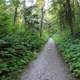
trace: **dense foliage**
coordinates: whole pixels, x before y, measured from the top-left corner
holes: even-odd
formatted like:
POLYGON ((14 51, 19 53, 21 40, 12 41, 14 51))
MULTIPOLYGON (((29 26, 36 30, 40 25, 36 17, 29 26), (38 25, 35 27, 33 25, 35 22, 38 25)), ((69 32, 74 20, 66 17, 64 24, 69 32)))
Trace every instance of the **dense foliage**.
POLYGON ((8 12, 7 14, 5 10, 6 8, 4 6, 0 6, 0 10, 1 8, 0 13, 0 37, 1 37, 7 34, 9 30, 9 26, 11 25, 10 20, 11 20, 9 14, 8 16, 8 12))
POLYGON ((79 77, 80 79, 80 40, 75 38, 70 38, 62 40, 62 42, 60 42, 59 47, 62 54, 65 60, 69 65, 70 69, 75 77, 79 77))
POLYGON ((34 0, 0 0, 0 80, 13 80, 9 78, 12 76, 11 75, 14 77, 13 75, 21 71, 24 65, 27 64, 33 60, 36 56, 35 52, 39 51, 45 42, 48 37, 48 34, 51 38, 52 34, 55 41, 56 42, 58 42, 59 48, 65 60, 69 65, 70 69, 74 75, 74 76, 79 77, 80 77, 80 58, 79 60, 80 54, 80 37, 79 39, 80 33, 80 1, 78 0, 36 0, 36 3, 34 3, 34 0), (32 5, 27 5, 30 4, 32 5))
POLYGON ((65 60, 65 61, 69 66, 71 71, 74 76, 79 78, 80 80, 80 58, 79 60, 80 54, 80 14, 79 16, 80 10, 80 0, 53 0, 53 5, 52 3, 53 8, 51 12, 51 13, 55 14, 54 15, 52 19, 54 23, 55 24, 51 26, 54 27, 54 28, 53 32, 55 32, 53 36, 53 38, 58 45, 60 52, 65 60), (54 18, 55 16, 55 20, 54 18), (55 30, 56 28, 56 32, 55 30))
POLYGON ((78 35, 70 36, 72 35, 69 35, 66 31, 65 35, 63 32, 63 34, 57 33, 53 36, 54 39, 58 45, 59 52, 65 61, 68 65, 70 70, 72 73, 76 78, 80 78, 80 39, 78 35), (66 35, 66 33, 67 33, 67 34, 66 35), (63 37, 60 37, 61 36, 63 37), (77 37, 76 38, 76 36, 77 36, 77 37))
POLYGON ((20 70, 21 70, 22 67, 23 69, 23 65, 27 64, 36 57, 35 51, 39 50, 45 41, 37 35, 36 34, 35 32, 33 33, 29 31, 24 31, 26 32, 18 32, 14 34, 10 35, 8 35, 0 39, 0 80, 7 80, 7 78, 8 76, 13 74, 13 75, 20 70))
MULTIPOLYGON (((0 80, 12 80, 16 79, 17 76, 20 71, 21 73, 21 71, 24 67, 26 65, 32 61, 32 60, 36 58, 37 54, 36 54, 41 48, 44 44, 47 38, 47 36, 44 32, 40 30, 40 23, 41 23, 40 21, 41 17, 40 19, 41 14, 36 12, 40 12, 39 6, 38 8, 37 5, 38 4, 34 4, 33 6, 33 2, 30 1, 31 5, 29 6, 26 5, 26 0, 0 0, 0 80), (40 35, 40 34, 42 34, 41 38, 40 35)), ((41 7, 41 4, 40 5, 41 7)))

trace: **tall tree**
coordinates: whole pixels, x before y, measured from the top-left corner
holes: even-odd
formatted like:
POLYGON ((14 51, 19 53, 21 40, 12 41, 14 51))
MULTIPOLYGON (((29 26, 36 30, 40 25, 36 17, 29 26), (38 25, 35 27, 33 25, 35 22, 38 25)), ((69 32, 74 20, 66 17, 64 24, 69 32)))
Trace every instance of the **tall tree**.
POLYGON ((41 9, 41 21, 40 32, 40 37, 42 34, 42 30, 43 26, 44 14, 44 3, 41 9))
POLYGON ((20 1, 18 0, 12 0, 12 3, 14 7, 14 12, 13 23, 14 27, 15 26, 17 18, 18 6, 19 8, 20 1))
POLYGON ((70 26, 71 33, 73 36, 74 31, 73 30, 73 17, 74 17, 72 12, 71 1, 72 0, 66 0, 66 3, 64 4, 65 14, 66 20, 69 26, 70 26))

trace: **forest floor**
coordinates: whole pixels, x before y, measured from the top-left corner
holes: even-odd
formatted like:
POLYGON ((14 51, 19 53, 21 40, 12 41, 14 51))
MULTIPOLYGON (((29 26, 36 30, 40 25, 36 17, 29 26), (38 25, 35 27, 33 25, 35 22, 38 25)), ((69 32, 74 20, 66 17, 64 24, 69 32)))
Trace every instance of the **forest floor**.
POLYGON ((28 68, 27 66, 25 70, 24 68, 24 71, 21 76, 21 79, 19 80, 75 80, 71 74, 63 59, 61 58, 60 53, 59 55, 56 47, 56 45, 52 39, 50 38, 47 43, 43 49, 40 53, 40 54, 37 59, 28 65, 28 68))

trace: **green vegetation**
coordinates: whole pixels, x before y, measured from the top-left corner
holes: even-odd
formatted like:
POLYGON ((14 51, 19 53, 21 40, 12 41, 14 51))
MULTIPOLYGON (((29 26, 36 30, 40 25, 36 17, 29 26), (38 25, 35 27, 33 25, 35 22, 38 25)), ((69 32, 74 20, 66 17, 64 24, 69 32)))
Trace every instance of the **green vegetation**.
POLYGON ((54 32, 53 38, 58 46, 58 48, 60 52, 60 53, 63 57, 65 61, 69 66, 70 70, 75 77, 80 79, 80 14, 79 16, 80 10, 80 1, 78 0, 54 0, 53 3, 52 7, 53 6, 54 7, 52 11, 53 15, 54 13, 55 20, 53 17, 52 20, 54 21, 54 25, 52 25, 54 28, 53 32, 54 32))
POLYGON ((80 58, 79 60, 80 54, 80 37, 79 39, 80 33, 80 1, 78 0, 50 0, 49 2, 45 2, 48 0, 36 0, 36 3, 34 3, 34 0, 28 0, 28 3, 26 3, 26 0, 0 0, 0 80, 13 80, 17 77, 12 75, 17 74, 19 73, 17 72, 21 72, 25 65, 29 63, 34 59, 36 58, 37 54, 36 54, 43 46, 47 40, 48 38, 48 36, 52 36, 55 41, 59 47, 60 52, 64 58, 65 60, 69 65, 71 71, 74 76, 80 78, 80 58), (32 5, 27 5, 30 3, 32 5))
POLYGON ((66 39, 61 42, 60 41, 60 45, 59 43, 60 50, 65 60, 69 65, 70 69, 71 70, 73 75, 76 77, 80 77, 80 39, 71 38, 67 38, 69 39, 66 39))
POLYGON ((27 8, 27 6, 26 8, 24 3, 23 5, 24 0, 22 2, 18 0, 1 0, 0 3, 0 80, 16 80, 18 79, 18 75, 21 73, 25 66, 37 57, 37 54, 43 46, 47 40, 48 36, 45 34, 45 30, 43 29, 42 33, 40 33, 40 27, 39 25, 40 21, 38 24, 38 15, 37 13, 33 14, 31 14, 35 11, 33 10, 37 11, 35 9, 35 5, 31 6, 27 8), (41 36, 40 38, 40 34, 42 34, 41 36), (22 6, 24 7, 21 7, 22 6))
POLYGON ((74 36, 70 36, 63 38, 59 37, 60 36, 62 36, 57 34, 58 35, 58 39, 57 38, 56 39, 54 35, 54 38, 58 45, 59 50, 63 57, 65 61, 69 66, 70 70, 75 77, 80 78, 80 39, 78 38, 72 37, 74 36))
POLYGON ((33 33, 29 31, 24 31, 26 32, 18 32, 14 34, 10 35, 8 35, 0 39, 0 73, 1 77, 0 75, 0 80, 10 80, 6 78, 8 77, 6 76, 15 75, 15 73, 20 71, 23 67, 23 65, 25 65, 32 61, 35 57, 36 59, 36 53, 35 55, 36 51, 38 51, 40 49, 43 44, 44 44, 45 40, 41 38, 37 35, 35 34, 37 33, 33 33))

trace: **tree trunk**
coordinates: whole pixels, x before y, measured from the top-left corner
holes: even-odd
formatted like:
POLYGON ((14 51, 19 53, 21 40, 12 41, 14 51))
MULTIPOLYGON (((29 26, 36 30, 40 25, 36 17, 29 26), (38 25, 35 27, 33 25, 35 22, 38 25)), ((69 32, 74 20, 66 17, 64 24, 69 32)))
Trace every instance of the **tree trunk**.
POLYGON ((66 18, 68 23, 70 27, 71 32, 72 36, 74 33, 73 28, 73 24, 72 11, 70 1, 71 0, 66 0, 66 6, 67 4, 66 8, 67 6, 66 10, 67 8, 66 13, 66 18))
POLYGON ((43 25, 44 13, 43 8, 45 7, 42 7, 41 12, 41 21, 40 32, 40 36, 42 36, 42 31, 43 25))
POLYGON ((13 24, 15 26, 17 18, 17 7, 15 7, 14 17, 13 24))
POLYGON ((25 17, 26 13, 26 7, 25 3, 26 5, 26 0, 24 0, 23 3, 23 11, 24 23, 25 27, 26 25, 26 15, 25 17))

